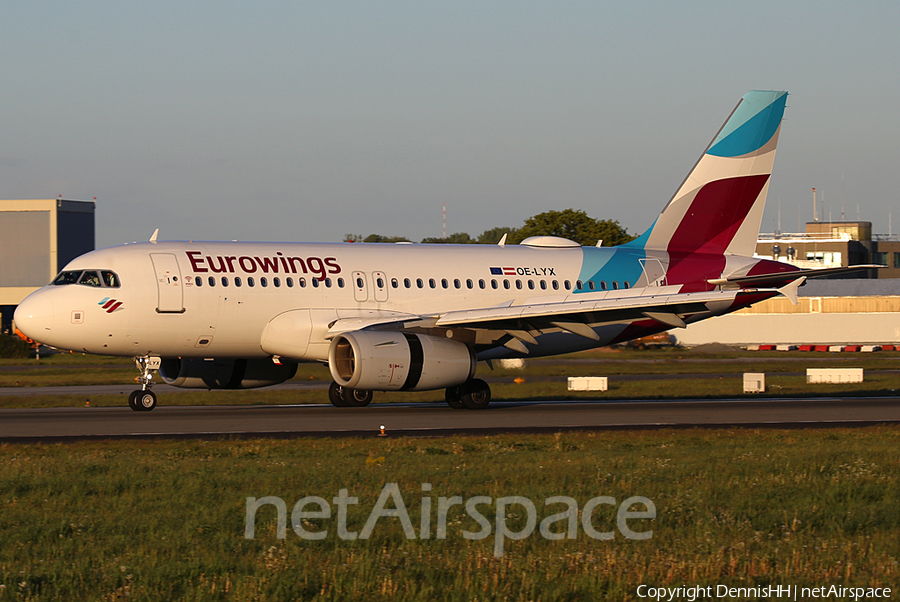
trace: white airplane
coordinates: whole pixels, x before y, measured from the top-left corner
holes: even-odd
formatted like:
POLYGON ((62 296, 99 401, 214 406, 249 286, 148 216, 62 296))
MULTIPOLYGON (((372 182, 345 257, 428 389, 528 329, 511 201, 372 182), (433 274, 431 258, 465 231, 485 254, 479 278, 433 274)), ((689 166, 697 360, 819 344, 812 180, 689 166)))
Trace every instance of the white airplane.
POLYGON ((242 389, 278 384, 295 376, 298 362, 327 362, 333 379, 329 398, 335 406, 366 406, 373 392, 446 389, 446 402, 453 408, 483 409, 491 401, 489 385, 475 377, 476 361, 561 354, 621 342, 728 313, 782 293, 796 301, 796 289, 812 271, 753 257, 786 100, 787 92, 753 91, 746 94, 652 226, 635 241, 616 247, 583 247, 569 240, 547 236, 530 238, 517 245, 443 245, 240 242, 164 242, 155 240, 92 251, 71 261, 53 282, 25 298, 14 313, 17 327, 30 338, 61 349, 135 358, 142 387, 131 394, 128 405, 135 410, 152 410, 158 402, 150 387, 156 369, 164 382, 181 388, 242 389))

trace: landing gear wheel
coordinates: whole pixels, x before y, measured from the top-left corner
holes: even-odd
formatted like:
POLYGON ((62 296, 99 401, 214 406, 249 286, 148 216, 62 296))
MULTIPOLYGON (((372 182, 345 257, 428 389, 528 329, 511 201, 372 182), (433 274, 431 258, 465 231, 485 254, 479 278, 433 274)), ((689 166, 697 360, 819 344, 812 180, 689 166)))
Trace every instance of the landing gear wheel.
POLYGON ((445 392, 445 398, 448 405, 454 409, 466 409, 466 407, 461 400, 461 386, 454 386, 452 387, 448 387, 445 392))
POLYGON ((349 403, 344 400, 344 394, 345 388, 333 381, 329 387, 329 401, 336 407, 349 407, 349 403))
POLYGON ((128 400, 128 407, 134 411, 140 411, 140 409, 137 405, 136 401, 137 397, 143 391, 139 390, 135 390, 130 393, 128 400))
POLYGON ((373 392, 370 390, 352 389, 344 387, 343 397, 346 403, 351 407, 365 407, 369 405, 373 398, 373 392))
POLYGON ((491 399, 491 395, 489 386, 485 381, 478 379, 473 379, 463 384, 460 388, 461 390, 460 400, 466 409, 475 410, 479 410, 487 408, 491 399))
POLYGON ((138 411, 151 411, 157 406, 157 396, 150 390, 144 390, 142 391, 136 391, 135 401, 135 405, 138 411))

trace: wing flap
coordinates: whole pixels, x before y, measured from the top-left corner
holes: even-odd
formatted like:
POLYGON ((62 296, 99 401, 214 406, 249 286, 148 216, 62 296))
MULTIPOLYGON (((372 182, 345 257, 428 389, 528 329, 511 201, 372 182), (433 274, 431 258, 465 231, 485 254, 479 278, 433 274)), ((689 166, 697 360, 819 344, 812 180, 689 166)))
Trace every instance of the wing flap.
POLYGON ((576 301, 569 300, 553 303, 529 304, 449 312, 439 317, 435 323, 435 327, 466 327, 501 328, 501 323, 521 321, 546 323, 583 336, 589 336, 582 325, 589 323, 610 323, 619 321, 648 318, 679 327, 684 325, 683 316, 700 313, 717 313, 729 306, 741 294, 777 291, 761 291, 757 289, 736 289, 732 290, 660 295, 621 297, 612 299, 606 298, 594 298, 576 301))

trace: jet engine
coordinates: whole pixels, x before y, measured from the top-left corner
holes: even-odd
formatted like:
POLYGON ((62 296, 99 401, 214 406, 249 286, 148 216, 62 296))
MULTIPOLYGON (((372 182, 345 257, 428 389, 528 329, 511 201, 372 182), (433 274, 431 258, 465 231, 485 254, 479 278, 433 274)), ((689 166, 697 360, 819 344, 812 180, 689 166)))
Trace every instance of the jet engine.
POLYGON ((162 359, 159 371, 162 380, 167 384, 183 388, 214 389, 245 389, 263 387, 278 384, 290 379, 296 374, 297 364, 292 363, 279 365, 264 359, 214 359, 210 360, 185 358, 181 359, 162 359))
POLYGON ((386 391, 395 390, 430 390, 459 385, 471 379, 475 372, 476 362, 474 352, 466 345, 457 341, 432 336, 399 332, 377 331, 356 331, 339 335, 334 338, 329 349, 329 367, 333 378, 338 385, 353 389, 386 391))

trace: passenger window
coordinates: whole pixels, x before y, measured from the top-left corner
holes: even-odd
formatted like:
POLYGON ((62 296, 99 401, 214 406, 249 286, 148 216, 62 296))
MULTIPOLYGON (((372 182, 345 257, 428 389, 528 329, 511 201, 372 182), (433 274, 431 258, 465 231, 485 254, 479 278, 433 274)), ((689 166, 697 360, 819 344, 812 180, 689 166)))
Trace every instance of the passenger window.
POLYGON ((215 281, 214 277, 210 276, 208 278, 208 283, 210 287, 214 287, 215 285, 215 281))
POLYGON ((266 277, 261 277, 260 280, 260 285, 263 287, 267 287, 268 285, 268 281, 266 277))
POLYGON ((547 285, 546 281, 542 280, 540 282, 540 287, 542 290, 546 290, 547 289, 547 285))
POLYGON ((442 288, 447 289, 449 286, 448 280, 446 279, 442 279, 441 282, 442 288))
POLYGON ((510 281, 505 279, 504 278, 503 283, 504 289, 509 289, 511 288, 510 281))
POLYGON ((607 290, 608 287, 606 281, 602 281, 600 282, 601 288, 601 290, 607 290))
POLYGON ((324 282, 326 287, 329 288, 331 288, 332 284, 332 280, 330 278, 326 278, 324 282))
POLYGON ((411 288, 411 282, 409 278, 404 278, 404 287, 408 289, 411 288))
POLYGON ((280 287, 281 285, 281 283, 280 278, 276 277, 274 277, 273 280, 273 285, 276 287, 280 287))
POLYGON ((376 279, 376 285, 378 289, 384 288, 384 282, 383 278, 380 277, 376 279))
POLYGON ((430 280, 429 278, 429 285, 432 289, 436 288, 436 283, 435 279, 431 278, 430 280))
POLYGON ((302 277, 298 279, 298 283, 301 288, 305 288, 306 286, 306 282, 305 278, 302 277))
POLYGON ((486 287, 486 285, 485 280, 481 279, 480 278, 478 282, 480 290, 481 289, 485 289, 486 287))
POLYGON ((248 277, 247 279, 247 283, 249 287, 254 287, 255 285, 255 279, 252 277, 248 277))
POLYGON ((234 283, 236 287, 241 287, 242 285, 242 281, 241 277, 235 277, 234 279, 234 283))
POLYGON ((228 285, 228 278, 224 276, 222 277, 221 278, 221 282, 223 287, 227 287, 228 285))
POLYGON ((558 281, 554 280, 552 282, 552 286, 553 290, 558 290, 559 288, 559 286, 558 281))
POLYGON ((474 283, 471 279, 467 279, 466 281, 466 285, 468 289, 473 289, 474 287, 474 283))
POLYGON ((396 289, 399 288, 399 282, 397 278, 392 278, 391 280, 391 284, 392 288, 396 289))
POLYGON ((566 280, 565 280, 563 284, 565 290, 569 290, 571 289, 571 285, 570 281, 566 280))
POLYGON ((498 283, 496 279, 492 279, 491 282, 492 289, 497 289, 498 287, 498 283))
POLYGON ((581 290, 583 289, 583 285, 582 281, 578 280, 577 282, 576 280, 576 290, 581 290))
POLYGON ((82 275, 78 282, 78 284, 94 287, 100 287, 102 286, 100 278, 96 271, 85 271, 82 275))
POLYGON ((527 285, 528 283, 528 288, 532 291, 535 287, 534 281, 530 280, 528 280, 527 285))
POLYGON ((196 286, 198 287, 202 287, 203 285, 203 281, 202 277, 197 277, 195 280, 196 286))
POLYGON ((101 274, 104 283, 106 287, 116 288, 120 286, 118 276, 114 272, 108 271, 102 271, 101 274))
POLYGON ((362 278, 361 277, 357 277, 356 282, 356 286, 359 290, 364 288, 364 282, 362 278))
POLYGON ((318 288, 320 285, 320 281, 316 278, 312 278, 311 281, 313 288, 318 288))
POLYGON ((522 281, 517 279, 515 282, 516 284, 516 288, 520 290, 523 288, 523 284, 522 281))
POLYGON ((416 281, 417 287, 421 290, 424 286, 423 280, 420 278, 419 277, 416 281))
POLYGON ((629 289, 630 287, 630 283, 628 281, 624 281, 624 287, 625 289, 629 289))
POLYGON ((294 282, 292 277, 288 277, 287 279, 286 277, 286 284, 288 288, 292 288, 294 286, 294 282))
POLYGON ((618 282, 613 280, 612 285, 613 290, 618 290, 619 286, 618 282))
POLYGON ((594 289, 595 291, 595 285, 594 281, 589 281, 588 284, 589 289, 593 291, 594 289))
POLYGON ((345 284, 345 282, 343 278, 339 278, 338 277, 337 282, 339 288, 344 288, 345 284))
POLYGON ((460 289, 461 287, 461 281, 458 279, 454 279, 454 286, 456 289, 460 289))

